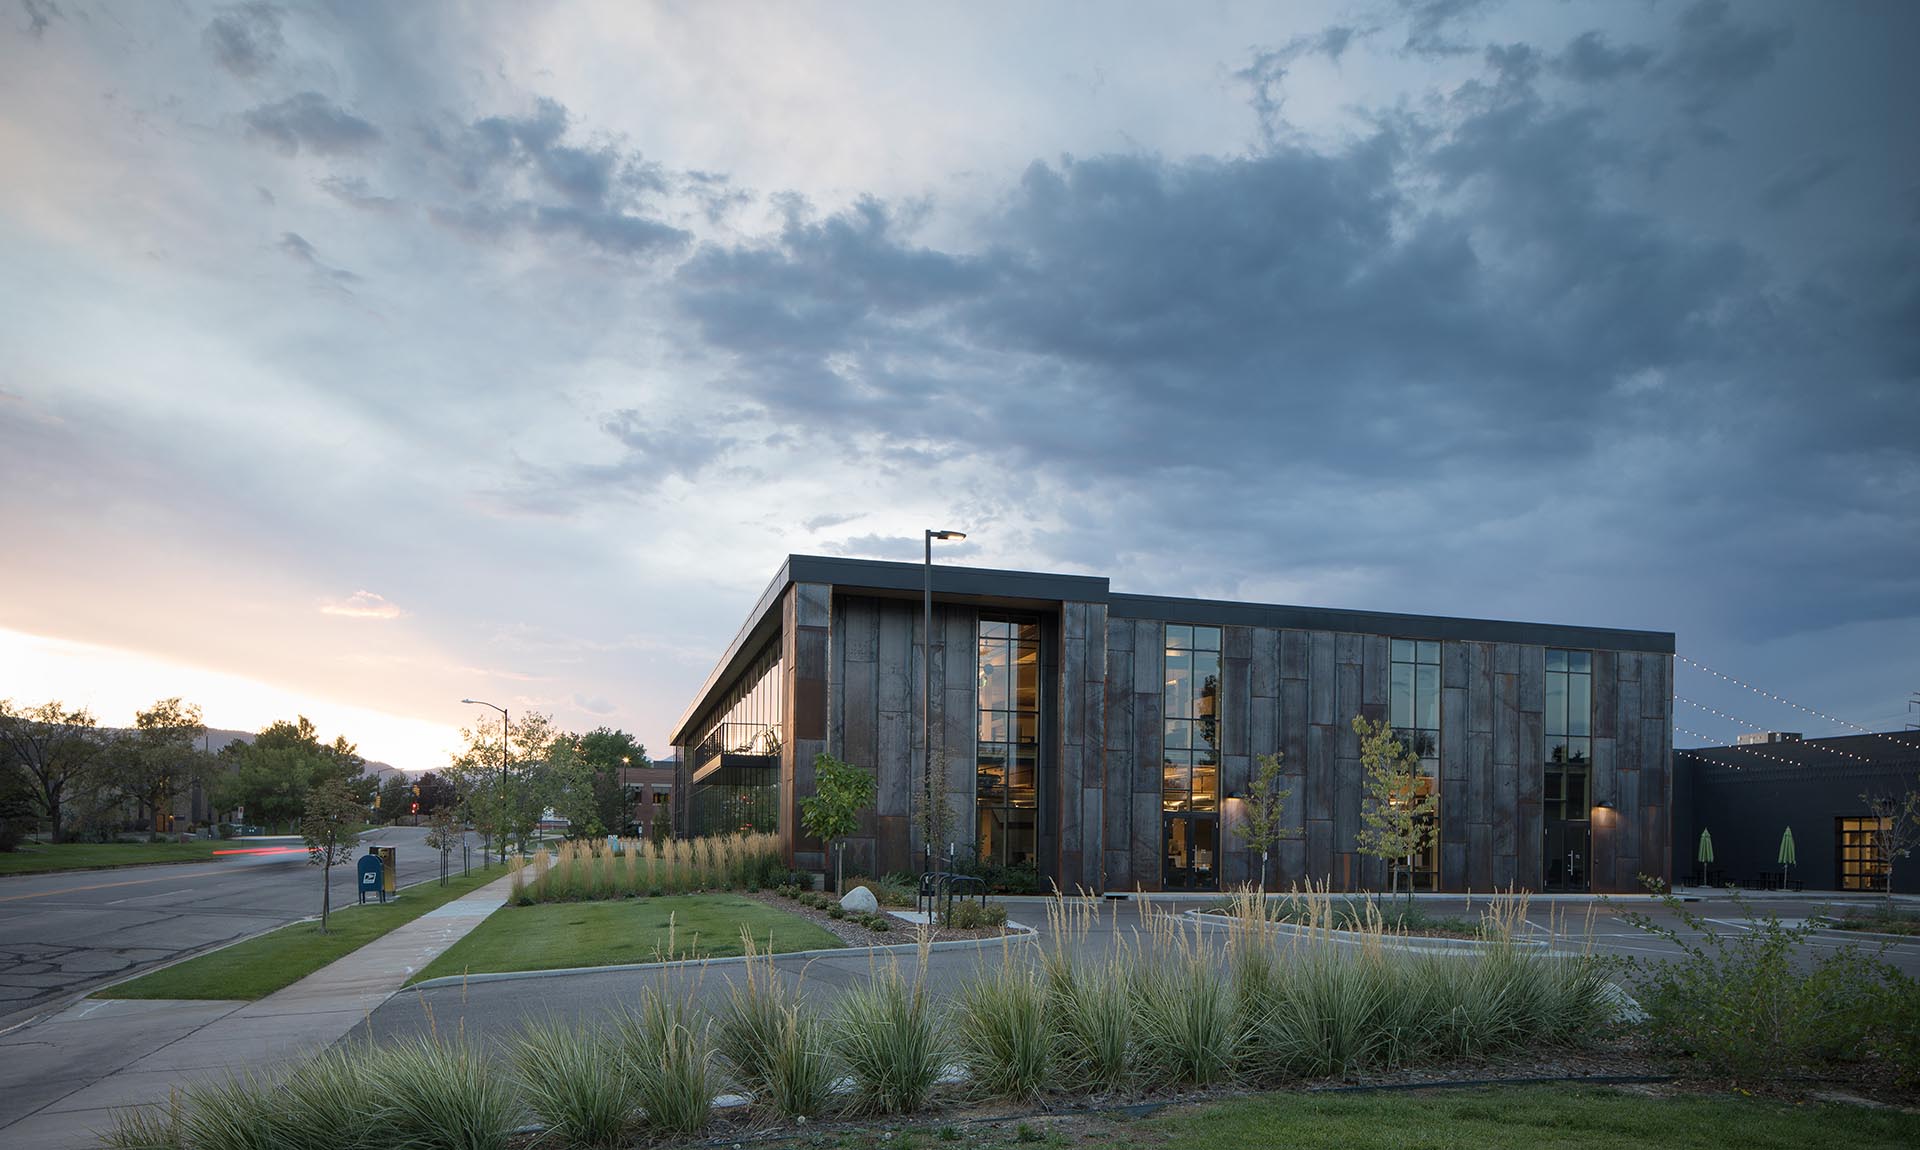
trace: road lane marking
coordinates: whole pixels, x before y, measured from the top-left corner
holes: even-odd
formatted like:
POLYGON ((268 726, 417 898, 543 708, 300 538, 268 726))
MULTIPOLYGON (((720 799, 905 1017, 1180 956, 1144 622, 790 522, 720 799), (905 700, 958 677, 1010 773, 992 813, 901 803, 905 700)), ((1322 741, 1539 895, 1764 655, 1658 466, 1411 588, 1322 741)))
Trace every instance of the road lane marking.
POLYGON ((0 896, 0 903, 47 897, 85 891, 169 881, 192 881, 200 878, 231 875, 237 873, 229 869, 192 876, 163 876, 152 878, 127 880, 70 887, 28 894, 0 896))

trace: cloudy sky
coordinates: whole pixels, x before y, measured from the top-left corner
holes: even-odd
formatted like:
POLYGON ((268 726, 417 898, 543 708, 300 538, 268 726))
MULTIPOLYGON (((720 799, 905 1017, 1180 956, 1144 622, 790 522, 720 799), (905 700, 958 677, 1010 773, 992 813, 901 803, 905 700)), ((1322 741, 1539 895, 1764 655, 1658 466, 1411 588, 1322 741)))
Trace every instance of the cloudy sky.
MULTIPOLYGON (((1832 717, 1811 717, 1682 667, 1681 694, 1755 725, 1820 732, 1901 725, 1920 665, 1920 69, 1920 6, 1901 2, 1094 4, 213 4, 0 0, 0 463, 7 545, 0 549, 0 697, 87 701, 107 723, 164 694, 199 700, 216 726, 253 727, 300 710, 396 766, 438 766, 472 696, 636 731, 654 750, 786 552, 916 559, 923 526, 967 529, 954 562, 1105 574, 1131 591, 1675 630, 1682 653, 1832 717)), ((1731 741, 1738 724, 1682 705, 1678 742, 1731 741)))

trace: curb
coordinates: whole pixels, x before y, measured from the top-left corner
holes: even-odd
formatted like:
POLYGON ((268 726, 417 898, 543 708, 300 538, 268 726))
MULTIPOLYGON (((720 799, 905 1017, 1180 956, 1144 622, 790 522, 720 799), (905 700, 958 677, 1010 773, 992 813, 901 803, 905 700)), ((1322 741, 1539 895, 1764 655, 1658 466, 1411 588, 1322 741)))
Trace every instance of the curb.
MULTIPOLYGON (((1272 922, 1261 924, 1273 933, 1295 938, 1320 938, 1351 945, 1379 945, 1384 948, 1423 953, 1483 954, 1503 945, 1511 945, 1519 949, 1539 953, 1551 953, 1551 943, 1536 939, 1514 939, 1504 942, 1475 939, 1460 939, 1397 935, 1390 933, 1374 934, 1356 931, 1303 926, 1291 923, 1272 922)), ((1212 927, 1227 928, 1239 921, 1223 914, 1200 911, 1185 911, 1181 917, 1212 927)))
MULTIPOLYGON (((700 968, 745 964, 749 959, 745 955, 525 971, 491 972, 440 976, 406 984, 395 993, 485 982, 497 982, 615 972, 640 972, 676 968, 700 968)), ((921 949, 917 942, 863 947, 846 947, 789 952, 756 956, 755 961, 863 955, 870 957, 889 954, 916 953, 921 949)), ((991 938, 950 940, 928 944, 928 951, 950 951, 982 948, 1036 940, 1039 932, 1032 927, 1010 922, 1008 935, 991 938)))

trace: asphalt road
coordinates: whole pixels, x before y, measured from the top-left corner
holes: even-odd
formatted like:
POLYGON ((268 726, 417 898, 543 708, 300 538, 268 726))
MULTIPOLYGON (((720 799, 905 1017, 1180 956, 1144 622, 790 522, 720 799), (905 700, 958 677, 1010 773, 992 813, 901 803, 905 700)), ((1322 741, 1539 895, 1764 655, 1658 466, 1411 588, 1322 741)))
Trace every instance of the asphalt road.
MULTIPOLYGON (((713 1008, 723 1003, 741 969, 737 964, 663 971, 594 972, 403 991, 378 1008, 353 1032, 352 1039, 459 1033, 489 1046, 512 1036, 529 1020, 562 1020, 576 1024, 608 1021, 622 1005, 635 1003, 644 987, 658 983, 713 1008)), ((1528 908, 1528 931, 1535 937, 1548 938, 1557 949, 1640 959, 1672 958, 1679 948, 1625 922, 1620 915, 1629 908, 1676 929, 1689 941, 1701 937, 1656 903, 1638 897, 1623 903, 1534 901, 1528 908)), ((1789 922, 1848 904, 1819 898, 1763 895, 1741 905, 1721 896, 1687 904, 1686 909, 1709 920, 1708 929, 1729 937, 1751 930, 1755 917, 1769 913, 1789 922)), ((776 958, 779 975, 829 999, 839 990, 867 979, 873 962, 864 952, 809 958, 776 958)), ((1070 944, 1084 957, 1097 961, 1119 942, 1137 939, 1143 921, 1137 903, 1115 903, 1070 944)), ((1804 943, 1802 959, 1855 944, 1875 951, 1910 975, 1920 975, 1920 939, 1888 942, 1835 931, 1819 931, 1804 943)), ((927 978, 936 995, 951 992, 985 963, 1002 962, 1002 947, 943 951, 932 954, 927 978)), ((1042 900, 1009 900, 1011 917, 1040 929, 1043 946, 1051 932, 1042 900)), ((1422 901, 1430 915, 1478 918, 1486 903, 1447 898, 1422 901)), ((1156 900, 1159 909, 1212 905, 1212 900, 1182 904, 1156 900)), ((1029 942, 1004 953, 1028 956, 1038 950, 1029 942)), ((916 959, 908 954, 900 960, 909 971, 916 959)))
MULTIPOLYGON (((320 878, 296 840, 236 840, 235 847, 285 847, 286 853, 230 855, 208 862, 0 877, 0 1031, 91 987, 317 913, 321 902, 320 878)), ((400 883, 437 874, 437 857, 423 844, 427 828, 389 827, 371 830, 362 841, 397 847, 400 883)), ((351 903, 357 896, 352 865, 332 868, 331 894, 335 907, 351 903)))

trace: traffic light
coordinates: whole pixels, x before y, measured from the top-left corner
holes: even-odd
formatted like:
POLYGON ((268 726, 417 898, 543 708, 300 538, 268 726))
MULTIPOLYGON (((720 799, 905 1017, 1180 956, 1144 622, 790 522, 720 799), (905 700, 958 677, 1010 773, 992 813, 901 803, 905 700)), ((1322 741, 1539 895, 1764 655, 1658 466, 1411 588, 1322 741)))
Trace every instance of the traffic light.
POLYGON ((419 805, 418 801, 413 801, 410 805, 410 813, 417 815, 419 812, 419 805))

